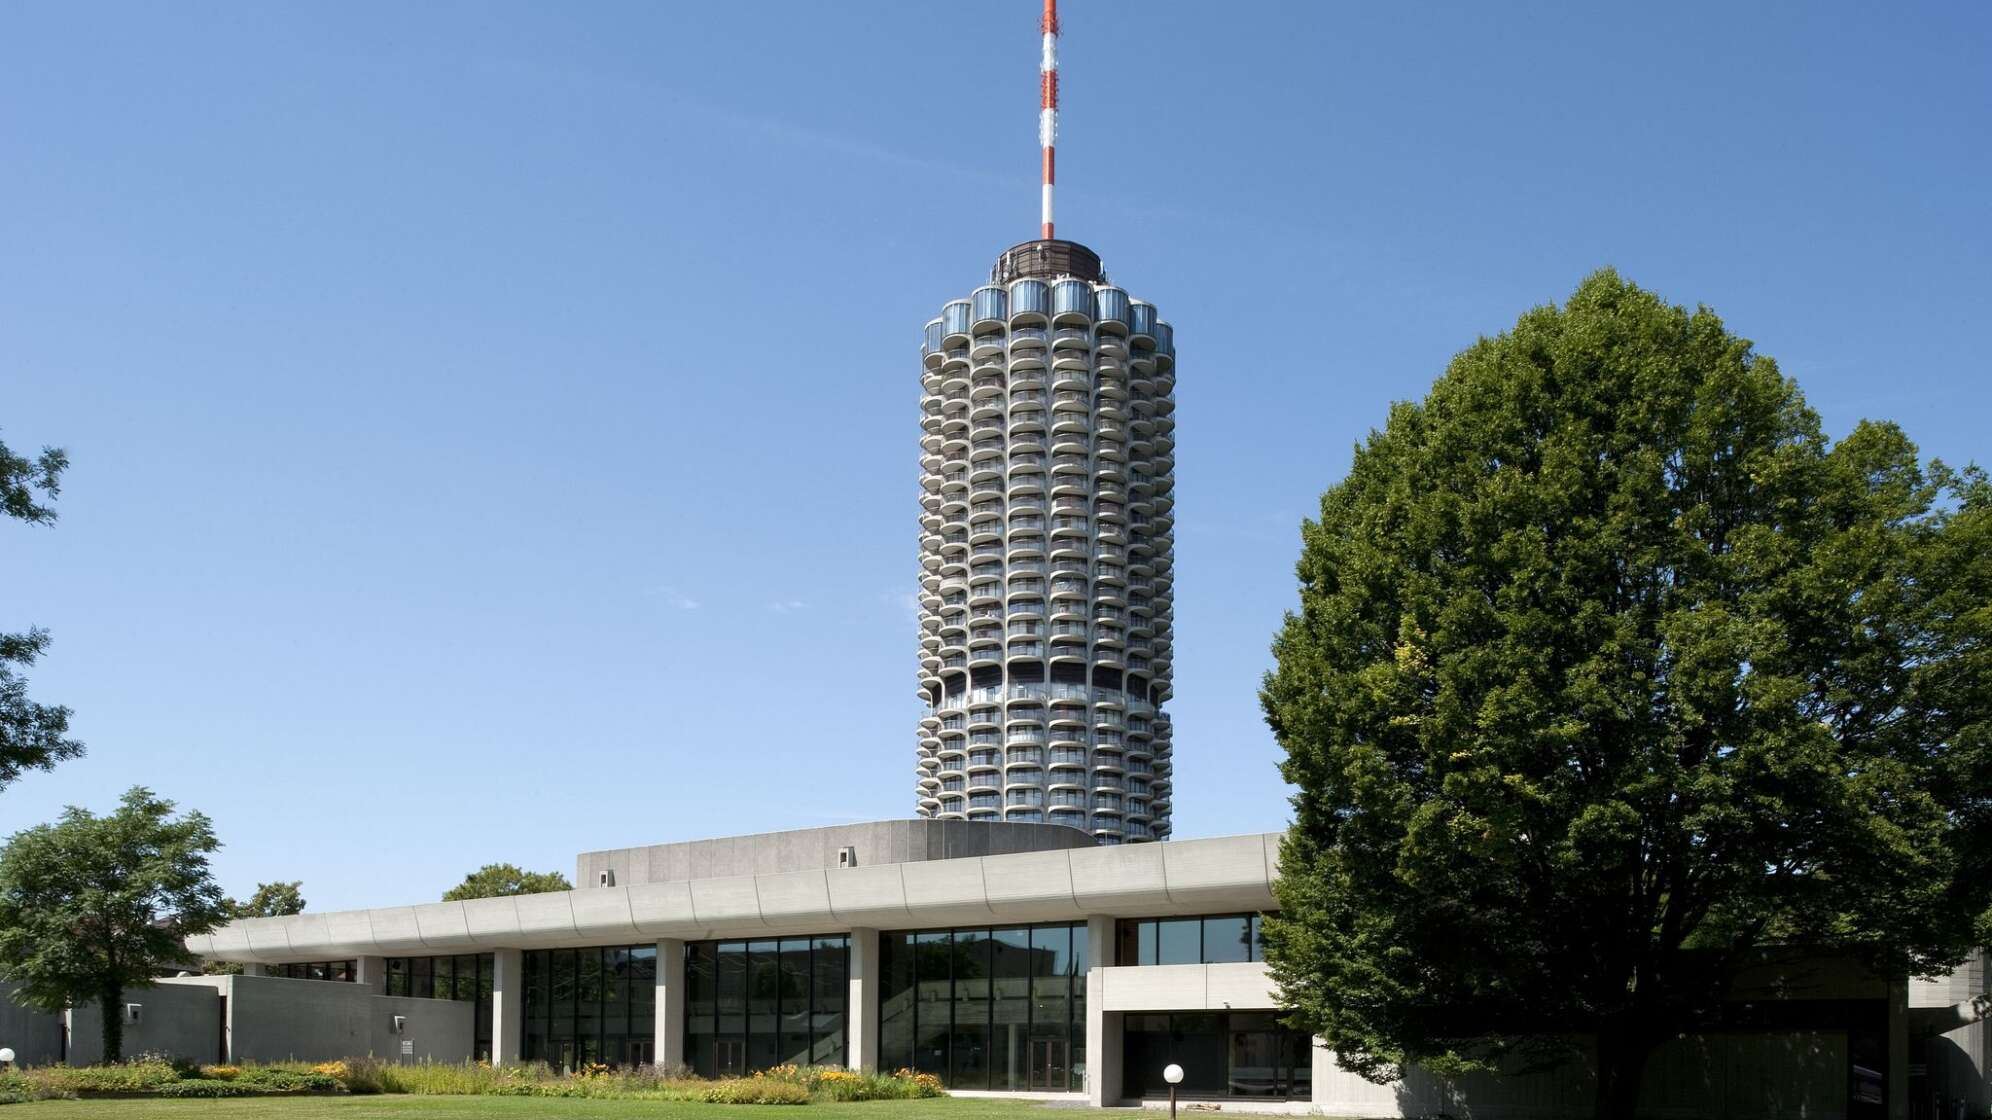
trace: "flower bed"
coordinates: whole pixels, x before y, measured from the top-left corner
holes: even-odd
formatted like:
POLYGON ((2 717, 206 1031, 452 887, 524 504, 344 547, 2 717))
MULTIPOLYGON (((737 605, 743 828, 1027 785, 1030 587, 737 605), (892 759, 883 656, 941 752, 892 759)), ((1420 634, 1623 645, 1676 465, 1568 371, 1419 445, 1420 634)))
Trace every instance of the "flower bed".
POLYGON ((0 1074, 0 1104, 29 1100, 93 1097, 213 1098, 333 1093, 435 1095, 469 1095, 662 1100, 727 1104, 804 1105, 814 1100, 853 1101, 924 1098, 944 1095, 938 1078, 905 1070, 887 1074, 818 1067, 779 1066, 748 1077, 712 1080, 649 1066, 626 1069, 592 1066, 570 1074, 559 1074, 540 1064, 493 1066, 483 1063, 433 1063, 397 1064, 366 1058, 314 1064, 296 1062, 195 1066, 154 1057, 114 1065, 78 1068, 51 1066, 0 1074))

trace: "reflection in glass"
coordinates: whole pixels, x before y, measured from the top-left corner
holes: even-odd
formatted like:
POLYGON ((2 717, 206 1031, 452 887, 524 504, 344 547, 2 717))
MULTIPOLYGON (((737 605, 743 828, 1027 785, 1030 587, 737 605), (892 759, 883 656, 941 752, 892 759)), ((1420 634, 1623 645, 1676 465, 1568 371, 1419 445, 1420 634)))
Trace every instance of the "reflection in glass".
POLYGON ((847 1063, 845 1029, 848 1013, 848 936, 691 943, 686 948, 688 990, 686 1063, 692 1071, 706 1077, 736 1076, 781 1064, 840 1066, 847 1063))
POLYGON ((1071 1091, 1083 1087, 1085 927, 1061 924, 882 934, 880 949, 884 979, 880 989, 881 1065, 888 1068, 910 1067, 938 1075, 952 1088, 971 1089, 1071 1091))

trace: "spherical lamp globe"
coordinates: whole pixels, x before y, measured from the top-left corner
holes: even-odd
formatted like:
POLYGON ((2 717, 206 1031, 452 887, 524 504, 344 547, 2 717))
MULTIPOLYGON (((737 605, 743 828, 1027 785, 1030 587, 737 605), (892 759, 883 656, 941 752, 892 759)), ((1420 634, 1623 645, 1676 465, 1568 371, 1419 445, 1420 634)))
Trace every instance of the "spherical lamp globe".
POLYGON ((1184 1077, 1184 1071, 1180 1065, 1172 1063, 1165 1068, 1163 1075, 1166 1082, 1171 1085, 1180 1084, 1184 1077))

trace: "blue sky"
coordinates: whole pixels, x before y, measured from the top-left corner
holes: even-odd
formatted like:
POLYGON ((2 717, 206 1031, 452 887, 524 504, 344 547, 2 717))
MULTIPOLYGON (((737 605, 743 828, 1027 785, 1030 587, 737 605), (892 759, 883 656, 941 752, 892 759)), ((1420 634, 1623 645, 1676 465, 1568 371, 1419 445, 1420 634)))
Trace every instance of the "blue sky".
MULTIPOLYGON (((919 327, 1036 227, 1035 4, 630 4, 12 5, 0 47, 0 439, 66 446, 74 460, 54 530, 0 526, 0 627, 53 630, 34 695, 73 706, 89 756, 0 792, 0 833, 144 783, 216 818, 225 888, 299 877, 315 909, 428 900, 487 860, 569 870, 575 851, 912 812, 919 327)), ((1287 806, 1254 691, 1292 585, 1298 525, 1391 401, 1421 395, 1452 354, 1608 263, 1678 303, 1707 303, 1799 380, 1836 435, 1864 415, 1898 419, 1933 456, 1988 457, 1992 18, 1982 6, 1067 3, 1059 231, 1101 251, 1114 278, 1174 320, 1179 338, 1177 836, 1280 828, 1287 806)))

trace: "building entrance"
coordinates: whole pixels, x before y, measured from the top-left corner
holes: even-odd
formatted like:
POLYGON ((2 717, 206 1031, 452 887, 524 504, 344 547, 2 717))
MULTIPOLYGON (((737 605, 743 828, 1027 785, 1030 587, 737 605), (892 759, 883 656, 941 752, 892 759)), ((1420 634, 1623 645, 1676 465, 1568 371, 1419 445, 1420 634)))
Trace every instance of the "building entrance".
POLYGON ((1027 1087, 1031 1090, 1064 1092, 1068 1089, 1068 1044, 1065 1039, 1042 1038, 1032 1040, 1030 1047, 1030 1064, 1027 1087))

